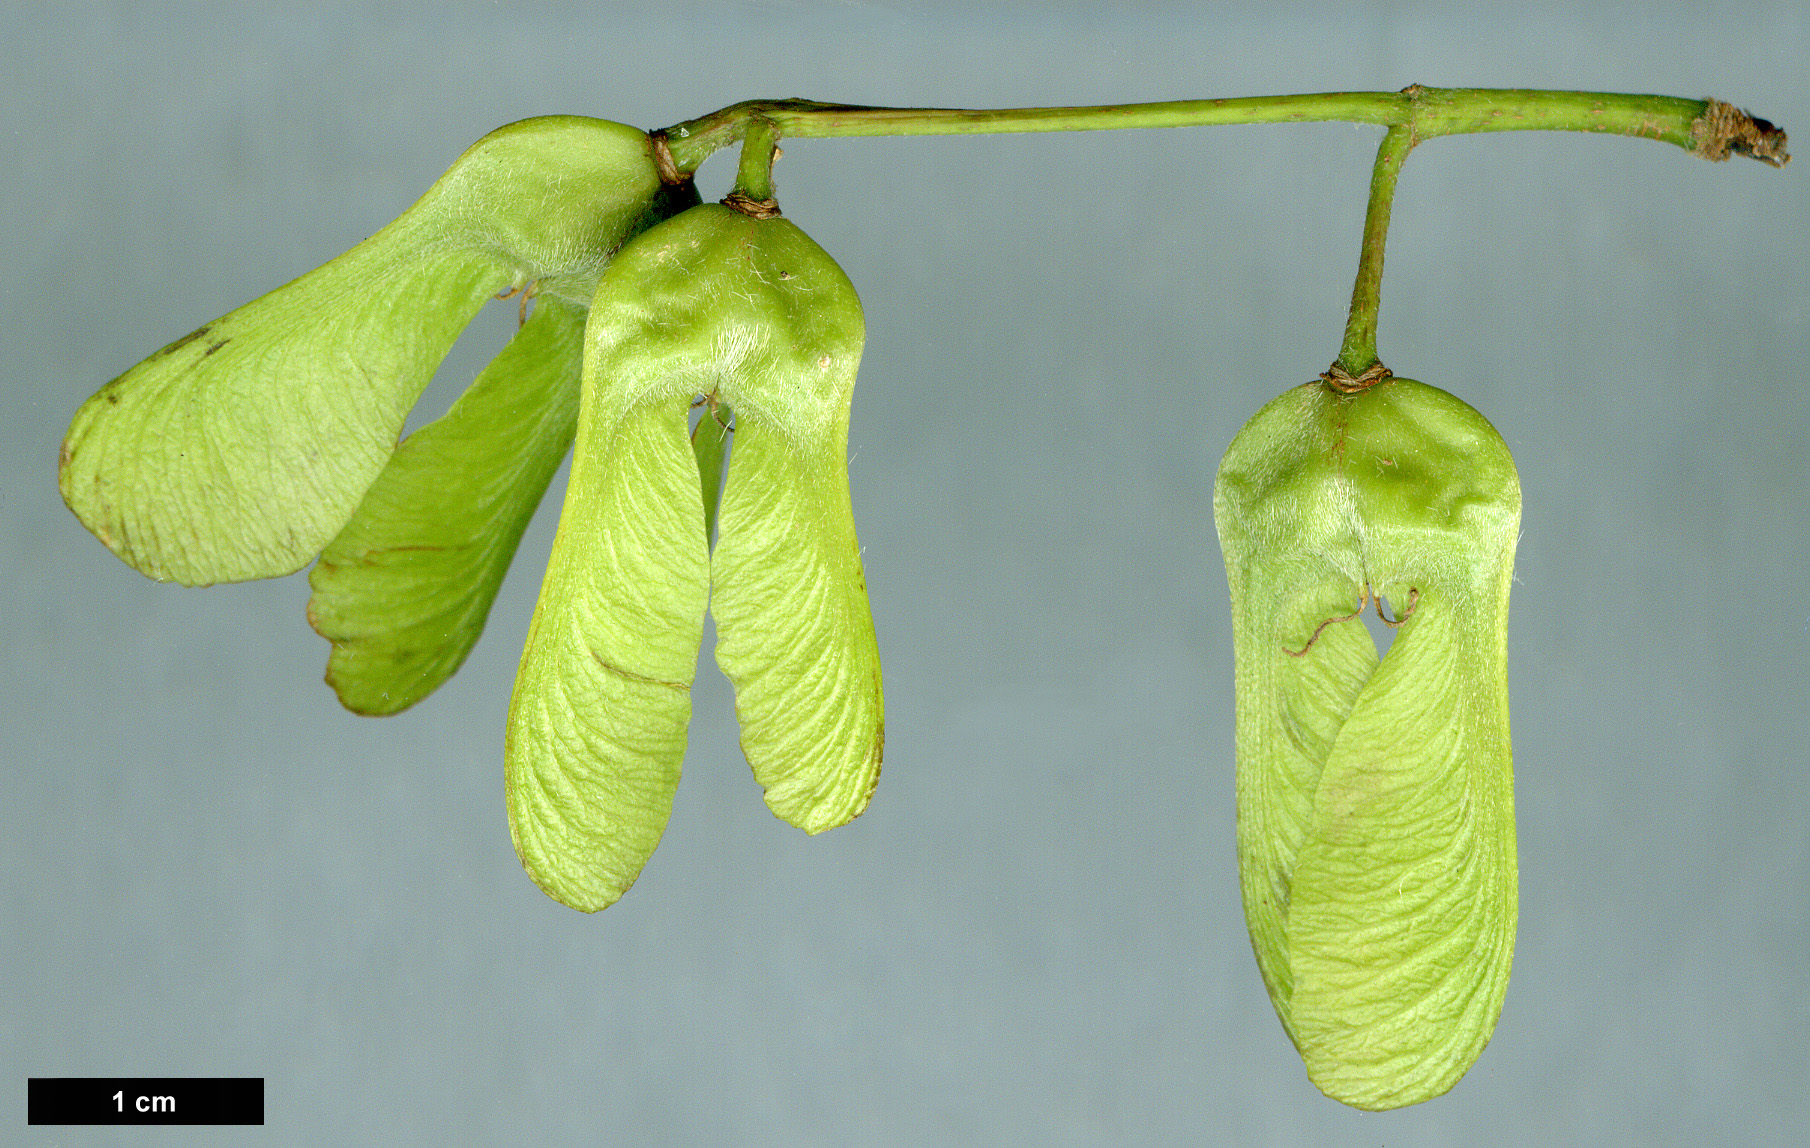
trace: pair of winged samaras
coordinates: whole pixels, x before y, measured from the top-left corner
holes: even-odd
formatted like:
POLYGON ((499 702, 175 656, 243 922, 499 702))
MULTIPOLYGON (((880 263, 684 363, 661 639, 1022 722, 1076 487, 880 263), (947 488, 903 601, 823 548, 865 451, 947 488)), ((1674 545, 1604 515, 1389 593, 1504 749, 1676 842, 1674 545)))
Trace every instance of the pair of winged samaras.
POLYGON ((1214 506, 1233 604, 1236 671, 1237 828, 1243 898, 1252 944, 1275 1009, 1320 1090, 1350 1106, 1383 1110, 1425 1101, 1450 1089, 1481 1053, 1496 1023, 1509 977, 1516 918, 1516 870, 1505 641, 1507 607, 1520 508, 1519 482, 1505 443, 1481 415, 1443 390, 1394 378, 1353 395, 1317 382, 1289 391, 1263 408, 1234 439, 1219 470, 1214 506), (1358 616, 1366 601, 1388 600, 1399 628, 1383 657, 1358 616))
POLYGON ((879 670, 849 506, 845 451, 850 395, 864 334, 859 303, 843 272, 786 220, 753 221, 721 207, 699 208, 691 184, 662 185, 645 133, 607 120, 560 116, 521 121, 481 139, 404 215, 346 254, 174 342, 103 387, 79 409, 61 450, 60 487, 71 510, 116 555, 150 577, 194 586, 290 574, 316 558, 308 618, 334 645, 326 677, 348 709, 394 714, 428 695, 456 670, 475 643, 526 525, 576 436, 573 481, 509 718, 508 771, 512 828, 528 871, 556 899, 592 911, 619 898, 660 836, 676 780, 706 597, 714 592, 721 664, 736 686, 744 746, 776 814, 814 833, 859 814, 877 777, 881 736, 879 670), (445 416, 397 442, 407 414, 458 336, 487 300, 516 292, 534 296, 520 331, 445 416), (706 494, 715 513, 727 403, 738 412, 715 552, 709 549, 706 494), (699 451, 686 442, 687 411, 695 394, 712 396, 699 451))
POLYGON ((627 243, 604 274, 590 310, 573 476, 512 701, 506 754, 511 822, 518 852, 541 888, 568 905, 594 911, 615 901, 633 881, 662 834, 677 785, 706 606, 716 619, 718 663, 735 688, 742 747, 775 815, 814 834, 860 814, 878 778, 883 738, 880 669, 849 500, 846 447, 851 396, 865 333, 859 300, 845 275, 822 249, 784 218, 755 219, 718 204, 689 209, 627 243), (721 438, 721 406, 733 410, 733 444, 717 507, 716 451, 690 440, 690 410, 697 395, 707 396, 696 434, 721 438), (716 540, 710 546, 708 514, 715 509, 716 540))

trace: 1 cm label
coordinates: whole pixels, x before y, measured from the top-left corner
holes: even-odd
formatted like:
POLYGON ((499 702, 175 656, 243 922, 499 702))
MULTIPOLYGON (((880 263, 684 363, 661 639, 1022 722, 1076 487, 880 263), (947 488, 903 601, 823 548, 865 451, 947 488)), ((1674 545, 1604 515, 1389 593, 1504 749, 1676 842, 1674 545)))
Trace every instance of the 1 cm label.
MULTIPOLYGON (((133 1108, 140 1113, 167 1113, 172 1114, 176 1111, 175 1096, 151 1096, 141 1095, 133 1098, 133 1108)), ((116 1111, 123 1113, 127 1110, 124 1090, 114 1092, 113 1097, 116 1103, 116 1111)))

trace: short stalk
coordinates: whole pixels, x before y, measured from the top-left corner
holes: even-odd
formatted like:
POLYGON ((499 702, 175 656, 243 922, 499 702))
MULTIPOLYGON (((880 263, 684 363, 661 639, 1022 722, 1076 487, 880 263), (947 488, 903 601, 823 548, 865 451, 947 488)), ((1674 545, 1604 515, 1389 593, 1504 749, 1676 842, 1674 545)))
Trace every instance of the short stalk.
POLYGON ((766 202, 774 199, 771 178, 771 168, 776 155, 779 134, 776 126, 771 120, 756 117, 747 121, 742 134, 742 144, 736 182, 730 197, 740 197, 753 202, 766 202))
POLYGON ((1398 125, 1389 129, 1379 147, 1373 170, 1358 270, 1352 294, 1347 329, 1336 365, 1354 380, 1380 364, 1376 352, 1377 325, 1386 243, 1393 200, 1402 163, 1417 141, 1413 126, 1398 125))

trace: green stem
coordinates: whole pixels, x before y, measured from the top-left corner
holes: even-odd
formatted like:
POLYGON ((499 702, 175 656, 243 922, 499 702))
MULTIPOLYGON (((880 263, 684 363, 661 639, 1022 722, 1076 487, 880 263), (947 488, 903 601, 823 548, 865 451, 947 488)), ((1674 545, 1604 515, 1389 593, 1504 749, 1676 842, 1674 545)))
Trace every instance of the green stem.
MULTIPOLYGON (((772 200, 771 169, 776 154, 779 135, 774 123, 762 117, 753 117, 746 122, 742 136, 742 146, 736 182, 731 193, 755 201, 772 200)), ((685 170, 681 162, 680 169, 685 170)))
POLYGON ((1393 199, 1402 164, 1417 141, 1413 127, 1403 125, 1390 128, 1379 147, 1374 166, 1358 271, 1353 290, 1346 333, 1337 363, 1349 375, 1355 378, 1379 363, 1376 352, 1377 323, 1386 243, 1393 199))
POLYGON ((780 138, 994 134, 1323 121, 1342 121, 1413 127, 1417 141, 1442 135, 1521 130, 1559 130, 1618 134, 1667 142, 1712 159, 1726 158, 1730 149, 1781 166, 1786 161, 1784 132, 1718 102, 1648 95, 1509 89, 1429 89, 1415 85, 1401 92, 1326 93, 1083 107, 979 110, 848 106, 801 100, 755 101, 738 104, 668 129, 668 143, 680 172, 691 173, 713 152, 743 139, 753 125, 770 125, 780 138))
POLYGON ((669 128, 664 135, 678 171, 689 176, 716 150, 743 141, 735 195, 757 202, 772 200, 770 168, 780 138, 953 135, 1130 129, 1282 122, 1347 121, 1387 126, 1374 166, 1361 255, 1345 337, 1332 375, 1343 370, 1354 381, 1379 365, 1375 345, 1385 244, 1395 187, 1405 155, 1419 142, 1436 136, 1497 131, 1540 130, 1610 133, 1667 142, 1714 161, 1739 153, 1781 167, 1789 161, 1785 132, 1720 101, 1641 95, 1520 89, 1432 89, 1413 85, 1399 92, 1326 93, 1081 107, 984 110, 868 107, 795 100, 744 102, 669 128))

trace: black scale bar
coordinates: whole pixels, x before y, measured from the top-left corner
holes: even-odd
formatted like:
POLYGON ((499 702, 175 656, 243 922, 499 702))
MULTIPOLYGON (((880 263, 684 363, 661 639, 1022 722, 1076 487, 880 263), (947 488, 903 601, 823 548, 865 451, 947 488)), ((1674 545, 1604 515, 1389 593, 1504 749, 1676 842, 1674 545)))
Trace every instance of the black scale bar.
POLYGON ((28 1125, 262 1125, 264 1121, 264 1078, 208 1078, 28 1078, 28 1125))

